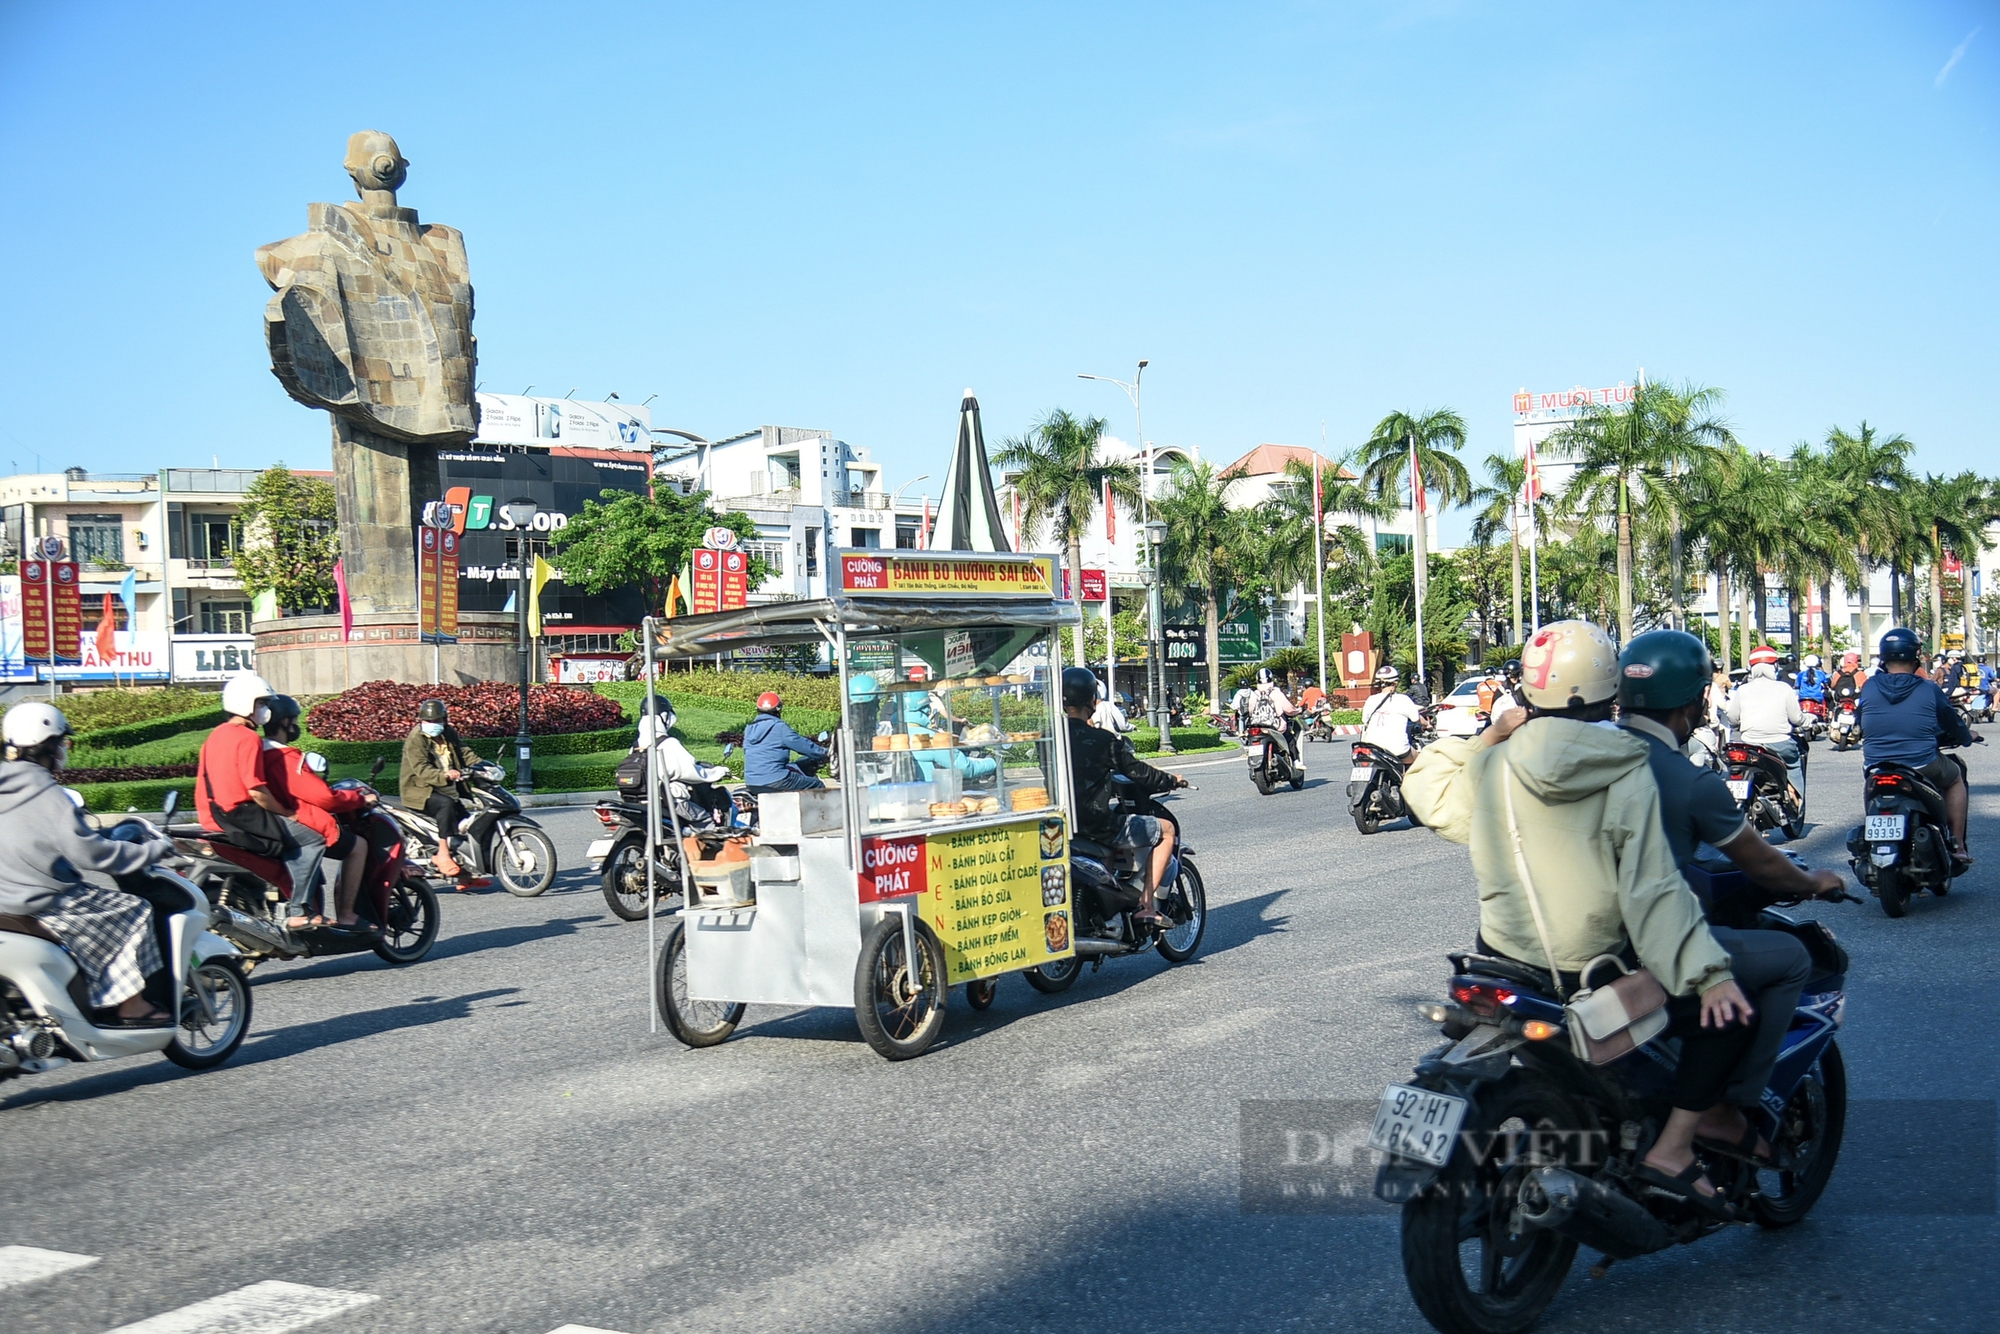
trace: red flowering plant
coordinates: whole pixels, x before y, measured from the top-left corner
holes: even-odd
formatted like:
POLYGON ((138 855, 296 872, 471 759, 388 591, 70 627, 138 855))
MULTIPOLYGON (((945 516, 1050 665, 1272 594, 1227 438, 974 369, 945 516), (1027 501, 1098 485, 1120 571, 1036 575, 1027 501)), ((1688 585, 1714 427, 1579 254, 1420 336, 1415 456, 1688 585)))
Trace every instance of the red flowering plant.
MULTIPOLYGON (((499 737, 516 735, 518 728, 519 686, 500 682, 486 682, 468 686, 412 685, 383 680, 365 683, 314 706, 307 715, 308 731, 321 739, 348 741, 386 741, 404 738, 416 724, 418 704, 429 698, 445 701, 451 726, 465 737, 499 737)), ((529 733, 543 735, 596 731, 618 726, 623 718, 620 703, 591 691, 570 686, 549 684, 529 687, 529 733)))

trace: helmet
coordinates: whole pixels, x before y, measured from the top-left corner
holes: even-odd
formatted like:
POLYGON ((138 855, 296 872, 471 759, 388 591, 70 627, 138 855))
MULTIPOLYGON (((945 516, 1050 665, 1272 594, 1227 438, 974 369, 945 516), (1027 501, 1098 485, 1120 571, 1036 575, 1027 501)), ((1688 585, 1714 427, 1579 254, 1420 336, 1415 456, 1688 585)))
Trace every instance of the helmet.
POLYGON ((1618 691, 1618 655, 1616 646, 1604 630, 1587 622, 1571 620, 1546 625, 1527 643, 1523 656, 1524 673, 1523 690, 1529 703, 1542 710, 1561 710, 1573 700, 1589 705, 1609 701, 1618 691))
POLYGON ((1522 679, 1523 673, 1522 665, 1519 659, 1509 659, 1503 667, 1503 675, 1510 682, 1518 682, 1522 679))
POLYGON ((755 703, 756 712, 761 713, 777 714, 782 710, 783 704, 779 694, 767 691, 759 695, 755 703))
POLYGON ((421 701, 418 707, 417 715, 419 722, 445 723, 447 717, 447 706, 442 699, 432 698, 421 701))
POLYGON ((1390 664, 1384 664, 1374 672, 1374 680, 1377 685, 1396 683, 1400 678, 1400 674, 1397 668, 1390 664))
POLYGON ((869 673, 857 673, 849 680, 849 699, 856 703, 867 703, 877 700, 881 693, 880 685, 875 676, 869 673))
POLYGON ((39 745, 48 739, 72 735, 72 730, 64 714, 55 706, 44 701, 30 701, 17 704, 7 710, 0 731, 7 746, 24 749, 39 745))
POLYGON ((1809 669, 1816 669, 1820 667, 1821 660, 1818 654, 1807 654, 1802 661, 1803 667, 1809 669))
POLYGON ((1635 636, 1619 656, 1619 702, 1625 708, 1659 711, 1678 708, 1698 698, 1708 686, 1713 673, 1713 658, 1705 643, 1685 631, 1662 629, 1635 636))
POLYGON ((1064 669, 1061 678, 1062 707, 1088 709, 1095 708, 1099 686, 1096 676, 1086 668, 1073 666, 1064 669))
POLYGON ((1920 640, 1914 631, 1904 627, 1895 627, 1884 633, 1879 644, 1879 655, 1884 664, 1894 661, 1917 662, 1921 656, 1920 640))
POLYGON ((677 724, 677 713, 669 698, 654 692, 649 692, 643 703, 643 714, 661 719, 665 727, 670 730, 677 724))
POLYGON ((244 671, 230 678, 223 688, 221 702, 224 711, 235 716, 248 717, 254 713, 258 701, 267 700, 276 693, 264 678, 252 672, 244 671))
POLYGON ((1965 656, 1963 650, 1954 648, 1948 651, 1946 655, 1947 659, 1961 659, 1965 656))
POLYGON ((264 730, 267 737, 272 736, 298 720, 301 714, 301 709, 297 701, 292 697, 280 694, 269 698, 269 717, 265 723, 264 730))
POLYGON ((1257 683, 1261 686, 1275 684, 1275 678, 1271 669, 1259 667, 1257 674, 1257 683))
POLYGON ((919 663, 909 668, 909 681, 919 683, 929 680, 929 670, 926 665, 919 663))
POLYGON ((1860 655, 1858 651, 1850 650, 1843 653, 1840 660, 1843 667, 1853 666, 1858 667, 1860 662, 1860 655))
POLYGON ((1779 659, 1779 655, 1776 649, 1769 645, 1763 645, 1751 650, 1747 660, 1751 667, 1769 665, 1775 666, 1779 659))

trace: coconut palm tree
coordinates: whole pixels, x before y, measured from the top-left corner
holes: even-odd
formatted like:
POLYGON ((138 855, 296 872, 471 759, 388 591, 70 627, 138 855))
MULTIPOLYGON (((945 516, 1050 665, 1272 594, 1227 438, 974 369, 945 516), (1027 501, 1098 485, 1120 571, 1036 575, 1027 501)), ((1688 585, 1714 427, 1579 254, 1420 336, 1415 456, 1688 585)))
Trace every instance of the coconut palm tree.
POLYGON ((1830 429, 1826 438, 1826 474, 1850 502, 1846 532, 1856 544, 1859 572, 1857 587, 1860 597, 1860 648, 1865 655, 1874 638, 1870 615, 1868 584, 1872 568, 1895 549, 1907 522, 1901 490, 1908 480, 1907 461, 1914 445, 1900 433, 1878 440, 1873 428, 1864 419, 1853 433, 1837 427, 1830 429))
MULTIPOLYGON (((1022 435, 1005 440, 991 460, 996 467, 1015 471, 1013 484, 1020 501, 1023 537, 1032 542, 1046 522, 1055 541, 1065 550, 1072 588, 1080 599, 1082 584, 1081 542, 1106 491, 1133 516, 1140 508, 1140 471, 1133 463, 1106 457, 1099 452, 1107 421, 1100 417, 1075 417, 1064 409, 1054 409, 1022 435)), ((1074 662, 1084 662, 1081 625, 1074 629, 1074 662)))
POLYGON ((1621 640, 1632 636, 1633 510, 1635 500, 1657 499, 1665 508, 1671 529, 1680 528, 1672 483, 1710 451, 1734 443, 1734 436, 1717 412, 1723 396, 1721 390, 1689 383, 1677 387, 1663 381, 1640 385, 1627 408, 1588 408, 1585 415, 1554 433, 1544 445, 1552 456, 1577 460, 1581 464, 1563 502, 1573 513, 1616 520, 1617 545, 1618 613, 1621 640))
POLYGON ((1488 481, 1474 489, 1471 503, 1484 505, 1475 515, 1473 530, 1475 544, 1481 544, 1498 531, 1503 517, 1510 536, 1512 567, 1512 641, 1517 644, 1523 641, 1521 532, 1520 515, 1527 479, 1526 459, 1493 452, 1484 461, 1488 481))
POLYGON ((1220 701, 1219 622, 1224 601, 1240 581, 1246 566, 1245 512, 1231 509, 1224 498, 1230 479, 1218 474, 1212 462, 1176 462, 1165 490, 1152 501, 1152 514, 1166 525, 1161 577, 1169 582, 1198 590, 1203 610, 1209 679, 1208 695, 1211 701, 1220 701))
POLYGON ((1909 484, 1907 492, 1911 522, 1929 567, 1931 642, 1934 649, 1942 647, 1943 625, 1942 585, 1944 558, 1948 551, 1963 558, 1983 545, 1984 516, 1977 512, 1990 489, 1987 480, 1969 470, 1951 477, 1928 475, 1909 484))
POLYGON ((1443 509, 1470 502, 1474 484, 1457 454, 1466 440, 1466 427, 1462 416, 1447 408, 1417 415, 1396 411, 1381 419, 1356 455, 1363 466, 1361 480, 1368 492, 1379 500, 1393 502, 1408 493, 1415 523, 1414 546, 1416 586, 1420 600, 1428 582, 1426 515, 1426 494, 1435 493, 1443 509), (1416 462, 1422 495, 1411 486, 1419 480, 1410 476, 1412 454, 1416 462))
MULTIPOLYGON (((1848 531, 1853 505, 1838 480, 1830 473, 1825 456, 1801 441, 1787 461, 1788 483, 1794 507, 1785 549, 1785 563, 1797 587, 1818 590, 1821 600, 1820 653, 1830 661, 1833 653, 1830 619, 1832 581, 1838 576, 1844 587, 1854 587, 1861 576, 1861 567, 1848 531)), ((1794 648, 1801 642, 1801 632, 1795 627, 1794 648)))

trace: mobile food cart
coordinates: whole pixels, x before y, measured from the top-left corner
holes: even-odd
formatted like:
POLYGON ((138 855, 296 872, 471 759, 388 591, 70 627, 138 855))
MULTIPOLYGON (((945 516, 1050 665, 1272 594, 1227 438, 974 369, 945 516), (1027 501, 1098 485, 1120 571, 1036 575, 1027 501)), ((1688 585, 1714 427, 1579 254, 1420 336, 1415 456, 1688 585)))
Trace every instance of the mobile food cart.
MULTIPOLYGON (((682 842, 683 903, 651 955, 655 1012, 681 1042, 701 1048, 727 1039, 749 1004, 853 1007, 863 1038, 888 1060, 920 1056, 941 1032, 948 988, 963 984, 974 1007, 990 1005, 998 976, 1074 956, 1069 834, 1074 807, 1060 689, 1062 628, 1079 623, 1077 604, 1058 597, 1053 556, 852 550, 837 553, 830 597, 647 622, 644 640, 647 679, 660 658, 695 657, 757 646, 830 645, 842 701, 833 772, 825 789, 761 794, 756 832, 682 842)), ((663 830, 658 781, 649 783, 649 838, 683 837, 670 800, 663 830)), ((649 880, 659 857, 649 848, 649 880)))

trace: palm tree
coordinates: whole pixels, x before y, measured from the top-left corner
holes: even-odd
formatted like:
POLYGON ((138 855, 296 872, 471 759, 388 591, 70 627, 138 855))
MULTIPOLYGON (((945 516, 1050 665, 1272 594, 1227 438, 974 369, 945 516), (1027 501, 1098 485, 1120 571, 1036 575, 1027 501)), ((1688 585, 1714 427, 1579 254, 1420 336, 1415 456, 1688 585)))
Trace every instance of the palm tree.
POLYGON ((1978 555, 1994 546, 1985 536, 1987 528, 2000 520, 2000 482, 1984 479, 1977 494, 1970 499, 1962 516, 1966 534, 1965 544, 1954 551, 1961 563, 1962 631, 1965 650, 1969 654, 1973 651, 1975 614, 1972 583, 1974 566, 1978 555))
POLYGON ((1865 656, 1873 640, 1868 591, 1869 573, 1882 557, 1892 552, 1905 525, 1904 500, 1900 490, 1908 481, 1906 461, 1914 445, 1900 433, 1877 441, 1873 428, 1864 419, 1854 434, 1838 427, 1830 429, 1826 438, 1826 473, 1848 498, 1847 535, 1857 544, 1860 604, 1860 648, 1865 656))
POLYGON ((1520 534, 1520 508, 1526 485, 1526 459, 1496 452, 1485 457, 1488 482, 1474 489, 1472 503, 1485 503, 1475 516, 1473 531, 1475 544, 1481 544, 1497 531, 1504 512, 1512 551, 1512 621, 1513 643, 1520 644, 1523 638, 1522 597, 1522 568, 1520 534))
POLYGON ((1976 512, 1990 489, 1985 479, 1968 470, 1952 477, 1928 475, 1908 486, 1910 518, 1929 565, 1931 643, 1934 649, 1942 647, 1943 625, 1942 584, 1944 558, 1947 550, 1963 558, 1983 543, 1983 516, 1976 512))
MULTIPOLYGON (((1314 572, 1314 540, 1313 467, 1299 458, 1290 458, 1284 466, 1284 483, 1275 488, 1271 499, 1261 506, 1258 523, 1267 530, 1265 568, 1277 589, 1288 589, 1303 581, 1305 574, 1314 572)), ((1389 517, 1394 511, 1394 504, 1372 494, 1364 481, 1350 472, 1351 456, 1343 456, 1324 463, 1319 470, 1319 521, 1325 526, 1339 514, 1377 519, 1389 517)), ((1338 525, 1322 533, 1321 549, 1331 550, 1331 544, 1348 540, 1340 531, 1345 527, 1360 535, 1351 525, 1338 525)), ((1323 588, 1323 571, 1315 577, 1315 592, 1323 588)), ((1323 597, 1317 607, 1317 616, 1324 617, 1323 597)))
MULTIPOLYGON (((1108 487, 1113 499, 1134 516, 1140 508, 1140 471, 1133 463, 1105 457, 1098 452, 1107 423, 1102 417, 1077 418, 1064 409, 1054 409, 1022 435, 1005 440, 991 461, 999 468, 1017 470, 1012 484, 1020 501, 1023 536, 1031 542, 1046 521, 1056 542, 1065 550, 1071 586, 1080 600, 1082 584, 1081 542, 1108 487)), ((1084 662, 1082 625, 1074 629, 1074 662, 1084 662)))
MULTIPOLYGON (((1803 441, 1795 446, 1787 465, 1794 508, 1785 550, 1786 564, 1798 586, 1818 589, 1821 599, 1820 652, 1831 661, 1833 650, 1830 620, 1832 579, 1839 576, 1844 587, 1854 587, 1861 569, 1854 545, 1846 531, 1853 504, 1830 471, 1825 457, 1803 441)), ((1801 637, 1795 629, 1795 648, 1801 637)))
MULTIPOLYGON (((1726 422, 1715 413, 1723 397, 1721 390, 1688 383, 1677 388, 1662 381, 1639 386, 1630 405, 1622 409, 1590 407, 1584 416, 1555 432, 1545 444, 1552 456, 1577 459, 1581 464, 1563 503, 1574 513, 1616 518, 1619 631, 1623 641, 1633 634, 1633 493, 1662 500, 1671 530, 1680 528, 1672 482, 1711 451, 1735 441, 1726 422)), ((1675 611, 1679 612, 1678 574, 1676 570, 1675 611)))
MULTIPOLYGON (((1466 441, 1466 427, 1462 416, 1447 408, 1417 415, 1396 411, 1381 419, 1356 455, 1363 466, 1361 480, 1371 495, 1385 502, 1404 495, 1404 487, 1420 487, 1423 493, 1436 492, 1441 507, 1449 508, 1472 500, 1473 481, 1457 454, 1466 441), (1421 479, 1410 476, 1412 456, 1421 479)), ((1421 606, 1428 590, 1426 498, 1413 489, 1410 494, 1414 523, 1415 598, 1421 606)))
POLYGON ((1230 509, 1224 498, 1230 479, 1218 475, 1213 463, 1177 461, 1165 491, 1152 501, 1152 514, 1166 524, 1162 577, 1167 581, 1199 590, 1202 599, 1211 703, 1220 702, 1219 622, 1224 597, 1238 584, 1244 565, 1244 513, 1230 509))

